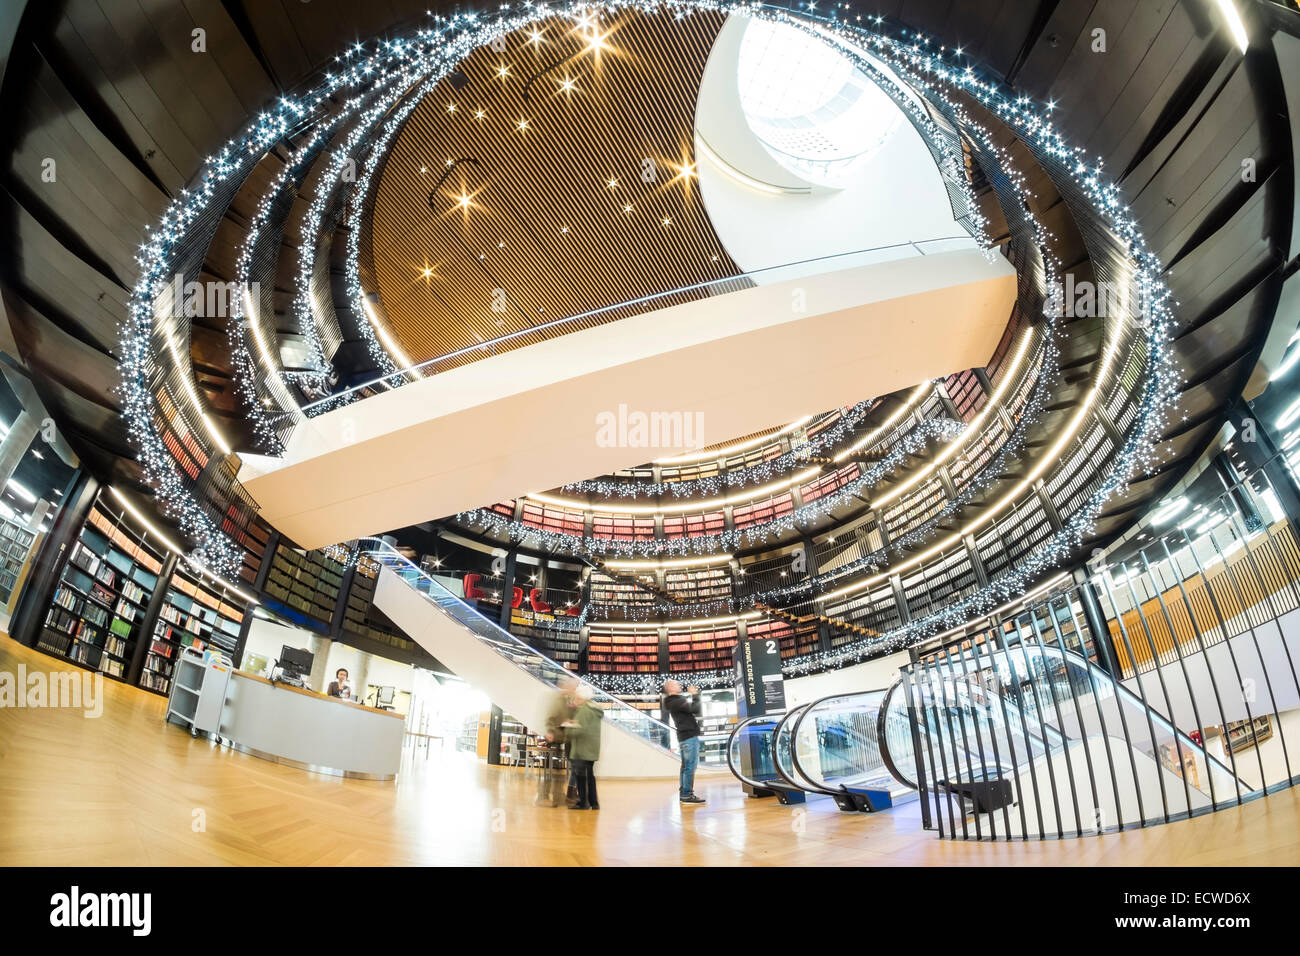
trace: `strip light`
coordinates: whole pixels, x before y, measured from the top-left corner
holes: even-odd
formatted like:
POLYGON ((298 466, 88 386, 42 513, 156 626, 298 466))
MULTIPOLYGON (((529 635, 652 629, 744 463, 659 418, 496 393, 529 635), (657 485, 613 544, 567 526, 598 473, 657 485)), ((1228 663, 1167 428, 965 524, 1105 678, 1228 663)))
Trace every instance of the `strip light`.
POLYGON ((964 431, 960 434, 924 466, 908 478, 872 502, 871 507, 877 510, 921 482, 964 446, 971 437, 978 433, 984 421, 1002 401, 1026 355, 1030 345, 1036 336, 1032 327, 1023 338, 1010 367, 1002 377, 994 393, 964 431))
POLYGON ((109 491, 114 498, 128 513, 169 550, 185 561, 192 568, 253 605, 261 604, 256 598, 244 592, 226 580, 214 574, 193 559, 174 542, 154 525, 114 486, 110 486, 109 491))
POLYGON ((750 503, 793 488, 820 474, 821 467, 812 467, 796 474, 793 478, 772 483, 752 489, 747 492, 727 497, 673 504, 629 505, 607 510, 598 510, 588 503, 536 493, 521 497, 547 504, 579 511, 591 510, 593 514, 605 516, 638 515, 657 515, 679 514, 714 509, 740 503, 750 503))
POLYGON ((686 464, 699 461, 720 459, 760 445, 800 428, 815 416, 807 415, 780 429, 758 437, 715 450, 708 450, 655 460, 653 464, 667 465, 686 464))
POLYGON ((870 445, 882 434, 896 423, 920 401, 932 386, 932 382, 924 382, 916 387, 910 395, 903 406, 890 415, 883 423, 859 441, 833 457, 833 461, 838 464, 862 448, 870 445))
POLYGON ((1249 40, 1244 23, 1232 0, 1216 0, 1217 5, 1235 42, 1243 53, 1247 51, 1249 44, 1249 40))

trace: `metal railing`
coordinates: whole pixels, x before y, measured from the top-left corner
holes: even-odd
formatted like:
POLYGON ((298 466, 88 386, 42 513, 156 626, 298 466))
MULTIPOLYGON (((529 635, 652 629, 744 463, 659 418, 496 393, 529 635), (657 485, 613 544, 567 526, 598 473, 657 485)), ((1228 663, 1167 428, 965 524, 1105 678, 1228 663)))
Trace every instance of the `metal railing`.
POLYGON ((993 614, 982 628, 952 635, 926 650, 913 649, 903 683, 917 732, 916 768, 926 825, 949 837, 983 839, 1059 838, 1159 824, 1221 809, 1300 782, 1293 738, 1300 715, 1300 683, 1294 661, 1300 654, 1300 546, 1265 467, 1216 495, 1202 489, 1203 503, 1178 498, 1155 513, 1164 521, 1112 549, 1112 558, 1095 560, 1075 582, 1003 618, 993 614))
POLYGON ((485 341, 475 343, 352 386, 302 406, 300 411, 311 417, 363 397, 362 393, 396 388, 429 375, 535 342, 539 336, 554 337, 602 323, 638 315, 681 302, 720 295, 808 275, 813 268, 847 268, 889 260, 909 251, 919 255, 976 247, 971 235, 962 235, 904 242, 802 260, 684 286, 519 329, 485 341), (927 253, 927 249, 942 243, 948 246, 927 253))

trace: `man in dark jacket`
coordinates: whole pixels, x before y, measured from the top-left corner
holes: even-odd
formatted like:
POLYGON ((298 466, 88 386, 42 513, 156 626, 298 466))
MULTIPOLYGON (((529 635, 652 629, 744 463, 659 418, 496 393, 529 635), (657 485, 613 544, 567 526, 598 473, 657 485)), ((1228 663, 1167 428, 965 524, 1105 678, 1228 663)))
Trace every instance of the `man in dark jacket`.
POLYGON ((682 685, 674 680, 665 681, 663 709, 671 718, 677 733, 681 762, 679 785, 679 799, 682 804, 691 805, 703 804, 705 800, 693 792, 694 777, 699 758, 701 742, 701 721, 702 708, 698 686, 687 687, 684 694, 682 685))

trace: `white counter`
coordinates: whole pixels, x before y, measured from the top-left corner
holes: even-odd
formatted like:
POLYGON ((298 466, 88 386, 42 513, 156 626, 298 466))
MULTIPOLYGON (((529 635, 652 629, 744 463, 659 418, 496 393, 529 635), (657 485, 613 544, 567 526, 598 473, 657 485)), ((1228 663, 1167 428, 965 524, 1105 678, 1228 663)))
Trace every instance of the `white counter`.
POLYGON ((400 714, 376 709, 283 684, 274 684, 262 677, 235 670, 229 685, 219 733, 237 748, 256 756, 314 772, 367 779, 386 780, 396 777, 402 751, 405 722, 400 714))

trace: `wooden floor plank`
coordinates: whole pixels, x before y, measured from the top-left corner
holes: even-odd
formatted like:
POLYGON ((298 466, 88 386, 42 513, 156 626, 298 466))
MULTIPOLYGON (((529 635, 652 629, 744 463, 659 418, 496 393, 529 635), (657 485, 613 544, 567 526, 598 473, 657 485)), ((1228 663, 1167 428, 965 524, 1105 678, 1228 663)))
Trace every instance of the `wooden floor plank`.
MULTIPOLYGON (((600 812, 533 807, 535 779, 528 770, 489 767, 471 755, 449 752, 406 755, 397 781, 380 783, 315 775, 222 748, 163 722, 164 699, 118 683, 106 682, 103 716, 91 720, 74 710, 0 708, 0 864, 77 865, 609 865, 1030 865, 1294 865, 1300 861, 1300 792, 1292 790, 1194 820, 1076 840, 992 844, 944 841, 921 829, 917 802, 873 815, 840 813, 827 799, 813 798, 802 808, 782 807, 772 799, 748 800, 728 774, 703 774, 698 785, 709 804, 693 809, 676 803, 674 781, 600 781, 600 812), (202 831, 193 826, 196 809, 206 814, 202 831)), ((60 662, 1 636, 0 671, 58 671, 60 662)))

